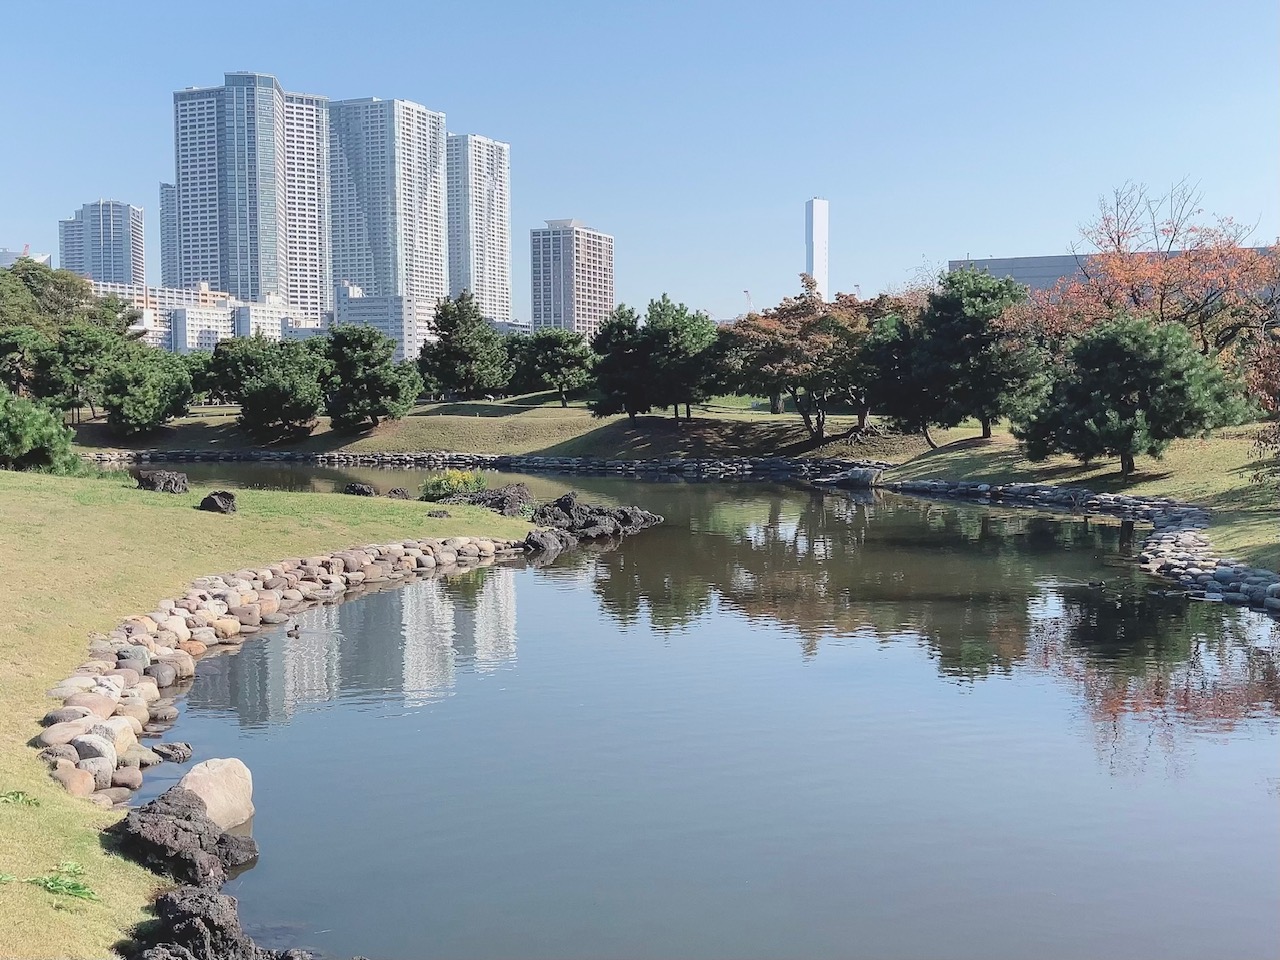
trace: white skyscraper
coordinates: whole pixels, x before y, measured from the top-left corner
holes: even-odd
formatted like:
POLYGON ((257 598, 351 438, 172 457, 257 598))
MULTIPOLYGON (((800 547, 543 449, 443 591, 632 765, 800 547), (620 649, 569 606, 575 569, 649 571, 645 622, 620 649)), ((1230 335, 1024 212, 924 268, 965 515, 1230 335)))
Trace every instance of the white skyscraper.
POLYGON ((531 229, 531 320, 534 331, 546 327, 560 327, 580 333, 589 338, 595 334, 614 308, 614 237, 591 228, 576 220, 546 220, 547 227, 531 229))
POLYGON ((449 134, 447 140, 448 228, 450 295, 455 297, 464 290, 471 292, 485 318, 495 323, 508 323, 511 319, 510 168, 510 144, 471 134, 449 134))
POLYGON ((330 103, 330 164, 332 236, 332 273, 335 283, 346 281, 359 287, 366 297, 398 296, 423 301, 431 310, 449 292, 446 215, 446 139, 444 115, 408 101, 370 98, 330 103))
POLYGON ((143 283, 145 279, 144 232, 143 212, 141 208, 113 200, 101 200, 83 205, 70 219, 59 222, 59 267, 96 281, 111 283, 143 283))
POLYGON ((828 246, 829 224, 829 204, 827 200, 819 198, 812 198, 805 203, 806 223, 805 237, 806 241, 806 271, 817 283, 817 290, 825 303, 832 295, 829 286, 829 253, 828 246))
POLYGON ((160 183, 160 235, 161 257, 161 286, 168 288, 181 288, 180 260, 178 246, 178 220, 176 187, 172 184, 160 183))
POLYGON ((317 315, 330 301, 327 255, 328 140, 325 131, 324 98, 285 93, 274 76, 252 73, 227 73, 222 86, 178 91, 174 96, 178 279, 184 288, 205 282, 242 300, 255 301, 273 293, 317 315))

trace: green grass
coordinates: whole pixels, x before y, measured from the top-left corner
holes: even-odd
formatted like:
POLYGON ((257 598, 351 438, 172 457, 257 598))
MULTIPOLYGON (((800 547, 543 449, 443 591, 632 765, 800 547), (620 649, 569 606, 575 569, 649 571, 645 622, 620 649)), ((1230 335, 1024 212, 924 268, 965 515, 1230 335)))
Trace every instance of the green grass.
POLYGON ((450 519, 427 519, 429 504, 328 494, 238 490, 238 514, 225 516, 194 510, 201 494, 175 496, 134 490, 117 480, 65 478, 0 471, 0 584, 6 585, 0 618, 0 787, 12 800, 0 808, 0 870, 10 877, 48 877, 48 864, 81 863, 98 901, 50 895, 51 887, 11 882, 0 893, 0 958, 106 957, 125 929, 144 919, 144 906, 160 882, 156 876, 101 849, 99 830, 119 816, 68 796, 47 775, 27 741, 39 731, 35 721, 53 704, 44 693, 85 658, 88 632, 113 628, 123 617, 148 610, 201 575, 273 562, 281 558, 409 537, 461 535, 523 536, 529 525, 476 508, 453 506, 450 519))
POLYGON ((946 479, 1003 483, 1020 481, 1084 486, 1094 490, 1170 497, 1211 507, 1212 519, 1209 535, 1216 550, 1254 565, 1280 570, 1280 491, 1275 482, 1254 483, 1250 480, 1262 465, 1251 442, 1257 426, 1227 428, 1206 439, 1174 441, 1162 459, 1139 457, 1135 474, 1127 484, 1121 478, 1118 460, 1099 460, 1087 465, 1064 456, 1033 464, 1022 456, 1012 436, 1000 431, 990 440, 973 439, 948 444, 920 455, 890 471, 889 479, 946 479))
MULTIPOLYGON (((323 417, 311 436, 298 441, 271 445, 272 449, 312 452, 408 452, 442 450, 472 453, 594 457, 620 459, 738 456, 830 456, 901 461, 926 449, 923 440, 887 432, 817 444, 808 436, 797 414, 771 415, 765 410, 750 410, 750 398, 718 398, 694 408, 694 420, 677 422, 670 416, 649 415, 631 421, 624 416, 593 419, 580 401, 562 409, 553 394, 543 393, 490 402, 482 401, 422 405, 400 421, 380 424, 376 429, 355 435, 334 433, 323 417)), ((110 449, 250 449, 264 446, 238 430, 224 407, 211 414, 203 412, 171 424, 146 437, 124 442, 112 436, 101 421, 82 424, 76 430, 77 447, 85 452, 110 449)), ((833 417, 828 423, 828 435, 836 436, 856 425, 852 417, 833 417)), ((942 440, 974 435, 976 427, 940 432, 942 440)))

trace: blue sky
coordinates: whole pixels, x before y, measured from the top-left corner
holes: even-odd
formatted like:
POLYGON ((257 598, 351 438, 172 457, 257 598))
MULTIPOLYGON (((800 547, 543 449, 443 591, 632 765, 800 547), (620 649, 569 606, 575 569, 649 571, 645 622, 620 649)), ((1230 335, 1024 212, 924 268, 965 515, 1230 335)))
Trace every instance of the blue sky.
POLYGON ((1259 243, 1280 234, 1280 6, 1273 0, 1151 0, 838 2, 707 0, 625 2, 349 3, 220 0, 215 3, 59 0, 5 5, 5 92, 0 100, 0 246, 56 252, 57 221, 88 200, 113 197, 147 208, 149 277, 158 282, 158 181, 172 178, 171 91, 219 83, 225 70, 274 72, 287 89, 344 97, 402 97, 446 112, 450 131, 482 133, 512 143, 513 290, 517 317, 528 317, 528 230, 548 218, 576 217, 615 235, 618 297, 639 304, 663 291, 723 318, 742 312, 746 288, 760 307, 796 290, 803 263, 803 202, 815 194, 831 200, 831 286, 868 295, 954 257, 1065 253, 1100 194, 1129 179, 1159 187, 1184 177, 1200 182, 1206 209, 1256 224, 1259 243))

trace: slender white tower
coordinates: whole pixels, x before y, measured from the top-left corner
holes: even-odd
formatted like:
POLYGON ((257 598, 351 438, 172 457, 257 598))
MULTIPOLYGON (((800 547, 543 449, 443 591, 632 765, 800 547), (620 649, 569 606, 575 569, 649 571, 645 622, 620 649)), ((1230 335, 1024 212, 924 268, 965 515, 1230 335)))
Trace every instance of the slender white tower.
POLYGON ((817 285, 817 291, 825 303, 830 298, 828 261, 829 205, 827 200, 819 198, 812 198, 805 203, 806 221, 806 273, 813 277, 817 285))

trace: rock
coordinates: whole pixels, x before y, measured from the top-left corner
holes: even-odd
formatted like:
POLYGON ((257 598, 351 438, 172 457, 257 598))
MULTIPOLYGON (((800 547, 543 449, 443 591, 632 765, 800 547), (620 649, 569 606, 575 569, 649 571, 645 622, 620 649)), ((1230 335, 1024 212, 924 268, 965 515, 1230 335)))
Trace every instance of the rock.
POLYGON ((178 644, 191 639, 191 631, 184 618, 176 616, 170 616, 163 621, 160 625, 162 628, 174 634, 177 638, 178 644))
POLYGON ((152 750, 139 744, 128 749, 119 760, 120 766, 135 766, 143 769, 160 764, 165 759, 152 750))
POLYGON ((102 758, 109 759, 113 770, 117 762, 119 756, 109 736, 92 733, 87 733, 74 737, 70 742, 70 746, 76 750, 78 757, 82 760, 92 758, 102 758))
POLYGON ((199 657, 206 653, 208 648, 204 642, 194 639, 186 641, 180 641, 177 648, 193 657, 199 657))
POLYGON ((286 954, 260 949, 243 931, 238 916, 236 899, 212 889, 187 886, 163 894, 156 900, 155 907, 159 920, 155 934, 158 944, 143 954, 143 960, 293 960, 307 955, 290 951, 286 954))
POLYGON ((350 482, 344 487, 343 494, 368 497, 376 496, 377 492, 373 486, 368 484, 355 482, 350 482))
POLYGON ((243 762, 235 758, 216 758, 199 763, 186 773, 178 783, 178 787, 195 794, 205 802, 208 817, 224 829, 243 823, 253 816, 254 808, 252 801, 252 779, 250 771, 243 762))
POLYGON ((168 704, 155 704, 150 707, 150 721, 166 723, 172 722, 178 719, 179 712, 176 706, 170 703, 168 704))
POLYGON ((193 748, 189 743, 181 742, 172 742, 170 743, 158 743, 153 745, 152 750, 160 759, 179 764, 188 762, 193 757, 193 748))
POLYGON ((576 493, 570 492, 550 503, 539 507, 533 512, 532 521, 540 527, 549 527, 567 532, 579 539, 593 539, 616 536, 628 536, 646 528, 663 522, 663 518, 634 506, 612 508, 578 502, 576 493))
POLYGON ((52 778, 63 786, 65 790, 73 796, 80 797, 88 797, 96 790, 96 778, 92 772, 80 769, 68 763, 64 765, 60 765, 51 772, 52 778))
POLYGON ((234 493, 227 491, 215 491, 205 496, 199 505, 200 510, 225 514, 236 513, 236 498, 234 493))
POLYGON ((146 702, 136 702, 131 700, 120 704, 116 708, 115 715, 125 717, 136 720, 140 725, 146 723, 150 718, 150 712, 146 702))
MULTIPOLYGON (((89 736, 99 737, 109 742, 115 751, 117 763, 120 755, 137 742, 137 737, 131 723, 131 718, 125 717, 114 717, 96 724, 89 730, 89 736)), ((79 750, 78 741, 73 741, 71 745, 79 750)))
POLYGON ((394 487, 387 491, 385 496, 392 499, 409 500, 414 499, 412 495, 406 488, 400 487, 394 487))
POLYGON ((170 687, 177 681, 177 670, 173 665, 161 662, 153 664, 146 668, 146 674, 154 679, 158 688, 170 687))
POLYGON ((115 712, 117 705, 117 700, 99 694, 91 693, 79 693, 68 697, 64 701, 64 706, 83 706, 90 710, 92 714, 104 720, 115 712))
POLYGON ((211 625, 218 639, 223 641, 227 641, 238 636, 241 632, 242 625, 239 620, 228 617, 214 620, 211 625))
POLYGON ((121 787, 137 791, 142 785, 142 775, 139 767, 131 766, 120 766, 112 773, 111 784, 115 787, 121 787))
POLYGON ((41 747, 48 747, 69 744, 76 738, 87 734, 95 719, 90 717, 54 724, 42 730, 36 739, 37 745, 41 747))
POLYGON ((108 805, 113 806, 129 799, 132 792, 129 788, 121 786, 110 786, 97 790, 90 798, 105 800, 108 805))
POLYGON ((42 720, 42 724, 47 726, 79 720, 91 715, 91 711, 86 707, 69 707, 65 706, 48 711, 42 720))
POLYGON ((94 778, 96 791, 111 787, 111 781, 115 768, 115 760, 100 756, 94 756, 79 761, 76 765, 77 769, 89 772, 94 778))
POLYGON ((531 510, 534 501, 532 493, 525 483, 513 483, 495 489, 466 494, 460 494, 444 498, 440 502, 454 504, 467 504, 479 506, 495 511, 504 516, 515 517, 521 516, 531 510))
POLYGON ((189 492, 187 474, 179 472, 165 470, 143 471, 137 477, 137 489, 174 494, 184 494, 189 492))
POLYGON ((256 604, 247 604, 245 605, 233 606, 229 608, 228 613, 230 617, 234 617, 243 626, 257 626, 261 624, 261 616, 260 607, 256 604))
POLYGON ((430 518, 448 518, 452 515, 446 510, 439 509, 427 511, 426 516, 430 518))
POLYGON ((149 868, 185 883, 218 886, 226 879, 226 867, 220 854, 219 843, 224 830, 208 817, 203 800, 195 794, 180 787, 171 788, 154 800, 134 810, 106 831, 122 853, 149 868))
POLYGON ((39 759, 47 764, 52 768, 57 766, 57 761, 62 760, 68 761, 72 768, 78 762, 79 756, 76 750, 68 744, 62 744, 41 749, 37 755, 39 759))

